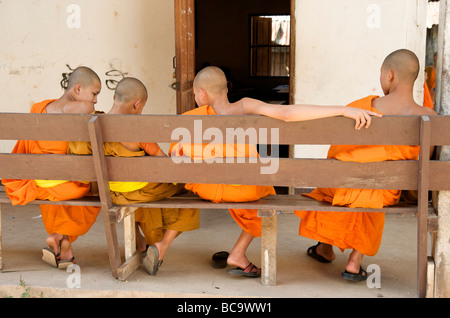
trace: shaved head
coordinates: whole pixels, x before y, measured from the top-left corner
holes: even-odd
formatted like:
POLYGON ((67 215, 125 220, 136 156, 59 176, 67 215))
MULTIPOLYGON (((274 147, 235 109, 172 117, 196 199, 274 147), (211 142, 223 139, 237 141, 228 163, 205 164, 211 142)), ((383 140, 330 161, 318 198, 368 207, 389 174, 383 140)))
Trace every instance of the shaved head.
POLYGON ((201 70, 195 77, 193 85, 198 89, 205 89, 209 94, 216 95, 220 95, 227 92, 227 81, 226 77, 224 73, 219 67, 210 66, 201 70))
POLYGON ((405 49, 401 49, 393 52, 386 57, 382 65, 382 69, 387 70, 391 70, 398 76, 400 81, 408 83, 414 83, 418 76, 420 67, 419 61, 415 53, 409 50, 405 49))
POLYGON ((83 87, 88 87, 94 85, 96 82, 101 83, 101 81, 98 75, 91 69, 87 67, 81 66, 82 67, 78 67, 71 73, 70 73, 68 82, 67 91, 71 89, 78 84, 79 84, 83 87))
POLYGON ((147 99, 147 90, 144 84, 139 80, 135 78, 131 77, 126 77, 119 82, 115 90, 115 98, 117 102, 122 103, 127 103, 131 102, 136 99, 141 99, 144 103, 147 99))

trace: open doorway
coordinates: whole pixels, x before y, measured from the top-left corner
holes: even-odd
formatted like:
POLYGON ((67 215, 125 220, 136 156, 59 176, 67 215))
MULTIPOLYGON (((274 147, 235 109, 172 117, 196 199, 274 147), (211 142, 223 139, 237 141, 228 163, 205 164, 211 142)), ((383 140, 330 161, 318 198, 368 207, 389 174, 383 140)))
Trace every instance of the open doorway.
MULTIPOLYGON (((290 104, 290 85, 292 68, 291 57, 291 0, 244 0, 195 0, 195 74, 207 65, 219 66, 225 73, 229 82, 229 90, 228 97, 231 103, 245 97, 249 97, 275 104, 290 104)), ((289 158, 289 145, 279 145, 279 157, 289 158)))
POLYGON ((197 72, 206 65, 212 65, 220 67, 226 74, 229 81, 229 98, 231 102, 238 100, 243 97, 251 97, 278 104, 289 103, 290 61, 289 57, 290 43, 290 20, 291 0, 244 0, 195 0, 195 68, 197 72))

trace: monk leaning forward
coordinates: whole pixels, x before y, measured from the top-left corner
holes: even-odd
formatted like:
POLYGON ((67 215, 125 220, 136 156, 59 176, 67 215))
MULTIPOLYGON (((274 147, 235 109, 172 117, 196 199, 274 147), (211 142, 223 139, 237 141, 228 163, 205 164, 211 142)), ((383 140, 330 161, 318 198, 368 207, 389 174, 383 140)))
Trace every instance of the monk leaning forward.
MULTIPOLYGON (((46 239, 47 247, 43 249, 43 260, 54 267, 65 268, 75 261, 71 245, 78 237, 87 233, 97 218, 100 208, 96 207, 56 205, 40 205, 41 214, 46 229, 50 236, 46 239)), ((94 106, 101 89, 101 83, 97 74, 87 67, 79 67, 70 74, 67 88, 63 96, 55 100, 47 100, 33 105, 30 113, 93 113, 95 110, 94 106)), ((42 180, 24 180, 2 179, 6 193, 11 200, 13 205, 23 205, 34 200, 60 201, 80 198, 90 194, 90 184, 76 181, 42 180)), ((48 154, 66 154, 68 143, 63 141, 28 141, 20 140, 16 144, 12 152, 17 153, 48 154)))
MULTIPOLYGON (((195 230, 199 228, 199 210, 187 208, 140 208, 135 211, 137 246, 138 251, 147 252, 144 261, 144 268, 148 274, 153 275, 157 272, 173 240, 182 232, 195 230), (143 231, 144 237, 140 235, 139 228, 143 231), (146 245, 151 247, 147 249, 146 245)), ((111 196, 113 204, 124 205, 134 203, 158 201, 185 191, 183 184, 142 182, 109 182, 111 196)), ((147 90, 140 80, 128 77, 119 82, 115 91, 113 106, 107 114, 141 114, 147 100, 147 90)), ((139 157, 147 155, 154 156, 166 156, 156 143, 105 142, 104 147, 105 155, 117 157, 139 157)), ((70 142, 68 152, 72 154, 92 154, 90 142, 70 142)))

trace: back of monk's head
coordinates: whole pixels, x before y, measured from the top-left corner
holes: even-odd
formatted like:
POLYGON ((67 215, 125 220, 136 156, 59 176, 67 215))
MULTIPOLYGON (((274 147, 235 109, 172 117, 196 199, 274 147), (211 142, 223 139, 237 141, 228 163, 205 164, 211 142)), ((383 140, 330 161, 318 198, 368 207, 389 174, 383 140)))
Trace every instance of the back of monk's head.
POLYGON ((67 90, 71 89, 78 84, 79 84, 83 87, 88 87, 94 85, 96 82, 101 83, 101 81, 99 77, 93 70, 89 68, 84 66, 79 66, 81 67, 78 67, 70 74, 68 82, 67 90))
POLYGON ((393 52, 386 57, 383 63, 382 67, 385 70, 391 70, 394 72, 401 82, 412 84, 414 83, 418 76, 420 67, 419 61, 415 53, 409 50, 405 49, 400 49, 393 52))
POLYGON ((133 101, 137 99, 141 99, 145 103, 147 99, 147 90, 144 84, 139 80, 135 78, 131 77, 126 77, 120 81, 116 87, 115 92, 115 100, 120 103, 128 103, 133 101))
POLYGON ((227 92, 227 81, 226 77, 224 73, 220 68, 213 66, 208 66, 197 73, 196 77, 195 77, 193 85, 198 89, 202 88, 206 90, 209 94, 214 95, 221 95, 227 92))

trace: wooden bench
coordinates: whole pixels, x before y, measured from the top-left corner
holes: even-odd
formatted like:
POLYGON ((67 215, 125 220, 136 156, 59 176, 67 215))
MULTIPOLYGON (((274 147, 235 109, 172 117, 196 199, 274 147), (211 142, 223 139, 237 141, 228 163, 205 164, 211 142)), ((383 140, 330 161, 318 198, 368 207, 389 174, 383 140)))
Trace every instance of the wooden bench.
MULTIPOLYGON (((450 145, 450 119, 446 116, 386 116, 382 118, 374 118, 371 128, 358 131, 354 130, 354 121, 346 118, 331 118, 302 122, 288 123, 261 116, 188 116, 166 115, 89 115, 33 114, 1 113, 0 118, 0 140, 46 140, 91 141, 93 156, 56 155, 0 154, 0 178, 97 181, 99 190, 99 197, 88 197, 77 200, 55 202, 34 201, 29 204, 63 204, 100 206, 105 228, 110 265, 113 276, 122 280, 129 276, 141 263, 141 255, 135 251, 134 232, 134 209, 140 207, 183 207, 205 209, 257 209, 262 219, 261 253, 262 275, 261 280, 263 285, 275 285, 276 278, 277 211, 290 212, 296 210, 407 213, 417 214, 417 259, 418 269, 417 274, 418 296, 425 297, 427 285, 427 263, 429 259, 427 248, 428 232, 435 232, 437 227, 436 211, 428 200, 429 191, 450 190, 449 172, 450 163, 428 159, 428 150, 431 146, 450 145), (341 144, 368 145, 421 145, 420 160, 392 161, 361 163, 324 159, 279 158, 276 162, 278 168, 275 173, 261 174, 261 168, 269 166, 260 159, 255 162, 211 163, 176 163, 169 157, 147 157, 124 158, 105 157, 101 145, 106 141, 178 143, 171 134, 181 127, 193 137, 199 133, 199 123, 202 129, 201 134, 210 127, 226 136, 229 128, 241 128, 246 132, 257 131, 258 144, 271 143, 271 138, 264 140, 264 129, 278 133, 279 140, 273 143, 291 145, 318 145, 341 144), (120 206, 112 205, 108 181, 134 181, 270 185, 293 188, 305 188, 320 187, 418 190, 418 203, 375 209, 336 207, 298 195, 277 194, 254 202, 238 203, 212 203, 191 195, 172 197, 161 201, 120 206), (125 260, 121 260, 116 227, 123 219, 125 227, 125 260)), ((0 193, 0 204, 11 204, 4 193, 0 193)), ((2 261, 0 244, 0 266, 2 261)))

